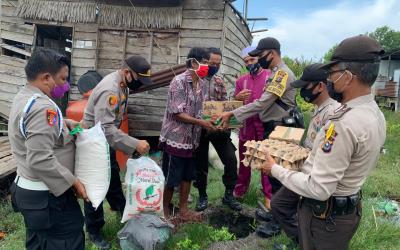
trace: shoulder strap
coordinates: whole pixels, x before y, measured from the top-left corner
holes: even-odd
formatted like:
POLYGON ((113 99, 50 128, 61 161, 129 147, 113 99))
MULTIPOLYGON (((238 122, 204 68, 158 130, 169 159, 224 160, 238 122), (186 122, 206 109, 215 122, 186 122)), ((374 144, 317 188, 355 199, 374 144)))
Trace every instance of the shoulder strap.
MULTIPOLYGON (((26 131, 26 126, 25 122, 29 112, 30 112, 31 109, 37 98, 41 96, 40 94, 35 94, 31 97, 30 97, 24 107, 22 115, 19 121, 19 129, 21 134, 25 139, 27 138, 26 131)), ((55 107, 56 108, 59 119, 58 118, 59 133, 58 137, 59 136, 61 135, 63 127, 63 117, 61 112, 58 106, 50 99, 49 99, 55 107)))
POLYGON ((285 110, 285 111, 289 112, 290 108, 290 107, 279 98, 275 100, 275 103, 285 110))

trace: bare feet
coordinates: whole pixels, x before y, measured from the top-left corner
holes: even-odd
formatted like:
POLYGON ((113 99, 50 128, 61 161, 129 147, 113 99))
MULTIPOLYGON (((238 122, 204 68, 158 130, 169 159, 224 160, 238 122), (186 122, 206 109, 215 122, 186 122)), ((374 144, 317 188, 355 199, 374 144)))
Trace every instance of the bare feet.
POLYGON ((266 197, 265 198, 264 206, 269 210, 271 210, 271 200, 266 197))

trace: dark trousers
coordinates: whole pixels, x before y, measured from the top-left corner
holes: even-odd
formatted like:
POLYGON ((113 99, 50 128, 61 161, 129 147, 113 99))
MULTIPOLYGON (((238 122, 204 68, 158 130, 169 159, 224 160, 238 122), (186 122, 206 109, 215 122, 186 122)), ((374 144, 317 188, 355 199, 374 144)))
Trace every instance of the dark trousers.
POLYGON ((83 216, 79 204, 71 188, 61 195, 57 197, 47 191, 34 191, 21 188, 13 184, 11 188, 13 209, 19 211, 23 215, 26 228, 26 248, 29 250, 51 250, 55 249, 60 250, 65 249, 78 250, 83 250, 85 246, 85 242, 83 230, 83 216))
POLYGON ((281 227, 289 238, 290 238, 294 241, 298 242, 298 226, 296 214, 299 200, 300 196, 296 193, 290 190, 283 186, 272 196, 271 205, 271 211, 275 220, 279 223, 281 227))
MULTIPOLYGON (((116 158, 116 151, 110 148, 110 157, 111 173, 110 184, 109 189, 107 193, 106 198, 110 206, 113 211, 117 211, 122 213, 125 207, 125 203, 126 201, 123 193, 122 188, 119 172, 119 167, 116 158)), ((89 233, 93 234, 97 234, 105 223, 104 216, 103 203, 100 204, 96 211, 90 202, 84 202, 84 209, 86 229, 89 233)))
POLYGON ((231 140, 230 136, 230 132, 219 132, 209 133, 205 130, 202 130, 200 142, 199 147, 196 152, 196 182, 194 185, 199 191, 199 196, 206 196, 207 181, 208 171, 208 159, 209 143, 211 142, 214 147, 224 166, 224 173, 222 177, 222 180, 227 190, 233 190, 235 186, 237 178, 237 161, 235 153, 236 149, 231 140))
POLYGON ((349 244, 351 239, 356 232, 361 219, 361 202, 358 207, 352 214, 337 216, 333 216, 333 221, 327 223, 327 221, 323 219, 318 219, 313 216, 311 208, 304 203, 299 206, 298 213, 300 243, 301 249, 308 250, 337 250, 335 249, 345 250, 349 248, 349 244))
MULTIPOLYGON (((281 122, 274 121, 270 121, 263 124, 264 126, 264 139, 268 139, 270 134, 272 133, 276 126, 280 126, 284 124, 281 122)), ((281 182, 275 178, 271 176, 269 176, 269 180, 272 187, 272 194, 275 194, 282 186, 281 182)))

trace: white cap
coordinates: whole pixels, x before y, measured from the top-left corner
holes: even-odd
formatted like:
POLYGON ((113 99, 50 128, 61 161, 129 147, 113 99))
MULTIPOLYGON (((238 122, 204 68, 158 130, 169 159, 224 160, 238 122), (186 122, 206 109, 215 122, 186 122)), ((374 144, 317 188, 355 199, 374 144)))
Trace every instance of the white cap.
POLYGON ((249 56, 249 55, 248 53, 256 49, 256 47, 254 46, 249 46, 242 50, 241 55, 242 59, 243 59, 249 56))

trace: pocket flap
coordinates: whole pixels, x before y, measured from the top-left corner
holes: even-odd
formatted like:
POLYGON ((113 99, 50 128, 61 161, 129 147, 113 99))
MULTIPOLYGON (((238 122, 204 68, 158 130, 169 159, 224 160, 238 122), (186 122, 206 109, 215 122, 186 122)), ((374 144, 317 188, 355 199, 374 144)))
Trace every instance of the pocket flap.
POLYGON ((18 208, 23 209, 43 209, 47 207, 48 207, 49 191, 34 191, 25 189, 18 187, 16 189, 16 193, 15 197, 18 208))

